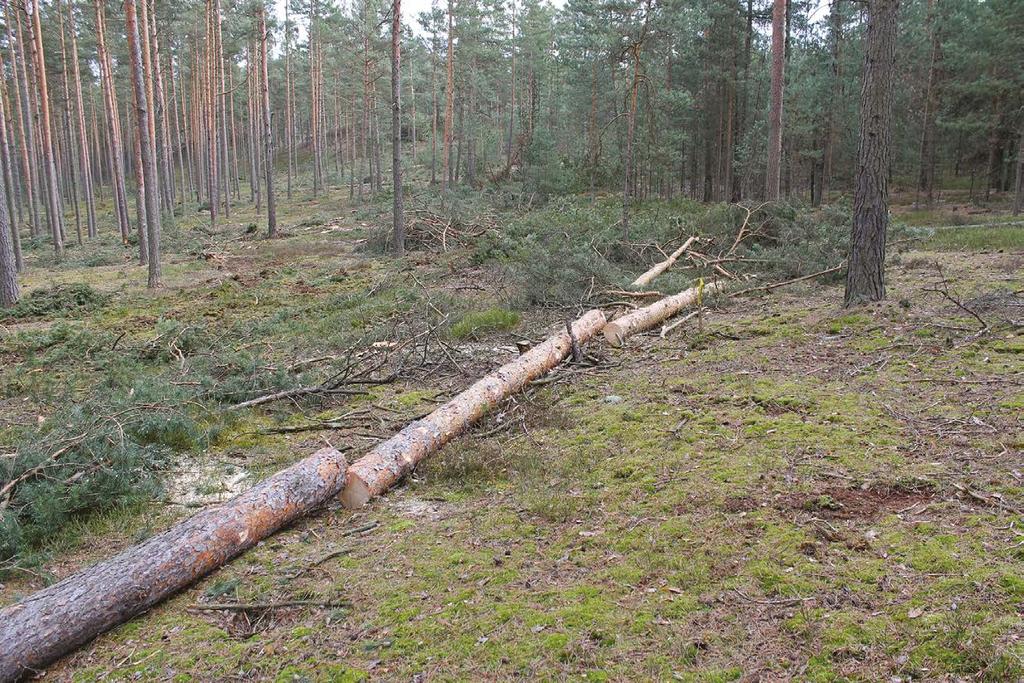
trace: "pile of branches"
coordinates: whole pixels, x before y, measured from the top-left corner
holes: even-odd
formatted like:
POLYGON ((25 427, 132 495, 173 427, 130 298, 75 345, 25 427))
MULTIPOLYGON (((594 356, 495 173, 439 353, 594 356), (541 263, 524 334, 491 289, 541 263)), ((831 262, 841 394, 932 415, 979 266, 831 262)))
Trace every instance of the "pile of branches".
POLYGON ((477 216, 470 222, 465 223, 454 216, 445 216, 429 209, 408 209, 407 214, 413 218, 406 224, 406 239, 415 247, 426 250, 446 252, 453 248, 464 245, 497 228, 497 218, 489 214, 477 216))

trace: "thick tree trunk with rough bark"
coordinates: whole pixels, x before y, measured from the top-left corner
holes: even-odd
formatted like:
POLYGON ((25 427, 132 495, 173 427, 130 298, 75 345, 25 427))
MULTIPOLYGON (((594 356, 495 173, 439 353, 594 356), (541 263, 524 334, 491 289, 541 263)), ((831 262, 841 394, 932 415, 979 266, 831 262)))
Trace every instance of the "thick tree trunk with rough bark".
POLYGON ((413 469, 417 463, 436 451, 502 400, 548 372, 568 356, 574 345, 586 342, 601 331, 605 324, 605 315, 599 310, 591 310, 572 324, 572 336, 564 330, 483 378, 429 415, 410 424, 390 439, 378 445, 349 468, 341 500, 346 507, 359 508, 370 499, 383 493, 413 469))
POLYGON ((222 505, 207 509, 134 547, 71 576, 0 611, 0 680, 9 681, 31 674, 111 628, 142 613, 224 564, 271 534, 327 502, 341 491, 347 466, 344 455, 334 448, 325 448, 222 505))
POLYGON ((844 304, 848 306, 885 299, 884 268, 888 222, 888 180, 891 152, 891 126, 896 55, 897 23, 899 0, 869 0, 868 9, 864 75, 861 102, 861 125, 854 193, 854 215, 844 304))
POLYGON ((781 173, 783 101, 785 53, 785 32, 787 0, 774 0, 773 7, 772 24, 771 104, 769 114, 769 127, 765 198, 769 201, 777 201, 780 195, 781 173))

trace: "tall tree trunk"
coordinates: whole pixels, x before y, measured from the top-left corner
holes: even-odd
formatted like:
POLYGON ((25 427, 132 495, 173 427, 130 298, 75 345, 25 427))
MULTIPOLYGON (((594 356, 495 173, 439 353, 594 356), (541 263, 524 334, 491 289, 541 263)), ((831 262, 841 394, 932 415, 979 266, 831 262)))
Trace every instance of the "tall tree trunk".
POLYGON ((765 198, 769 201, 777 201, 780 196, 782 144, 782 130, 785 48, 785 32, 787 0, 773 0, 772 27, 771 105, 769 115, 769 127, 765 198))
POLYGON ((43 171, 46 178, 47 204, 50 217, 52 239, 55 252, 59 259, 63 257, 64 247, 63 210, 59 192, 59 184, 53 139, 53 127, 51 119, 50 102, 43 47, 41 24, 37 0, 25 0, 25 11, 30 23, 29 27, 33 34, 32 38, 33 56, 38 91, 40 118, 40 133, 42 148, 43 171))
POLYGON ((285 61, 285 110, 284 133, 287 150, 287 178, 286 195, 289 201, 292 197, 292 184, 295 173, 293 107, 292 67, 291 62, 291 25, 289 11, 289 3, 285 2, 285 9, 284 43, 285 61))
POLYGON ((262 83, 262 101, 265 148, 265 158, 264 162, 266 183, 268 223, 268 236, 273 238, 277 235, 276 212, 276 204, 273 180, 273 138, 269 89, 268 64, 268 32, 266 22, 266 10, 261 1, 259 9, 259 28, 261 44, 260 51, 260 59, 262 83))
POLYGON ((18 270, 12 243, 11 220, 8 210, 6 183, 1 183, 0 190, 4 195, 0 200, 0 309, 12 306, 17 303, 20 297, 20 292, 17 277, 18 270))
POLYGON ((891 153, 891 127, 896 59, 896 47, 899 0, 871 0, 868 4, 864 76, 862 85, 860 135, 856 181, 854 192, 854 212, 844 305, 848 306, 885 299, 884 271, 888 220, 888 181, 891 153))
POLYGON ((640 57, 641 43, 636 43, 630 47, 629 52, 632 58, 632 79, 630 89, 629 109, 627 113, 627 128, 625 140, 622 212, 622 238, 624 242, 629 239, 630 213, 633 191, 633 175, 634 153, 633 149, 640 82, 640 57))
MULTIPOLYGON (((4 202, 6 206, 14 265, 17 272, 22 272, 25 266, 21 242, 20 228, 15 218, 16 207, 14 168, 11 150, 11 136, 8 132, 7 110, 8 104, 5 92, 0 92, 0 161, 3 167, 3 178, 4 202)), ((2 76, 0 76, 0 90, 6 90, 2 76)), ((0 57, 0 74, 3 74, 3 61, 0 57)))
POLYGON ((215 228, 219 202, 218 159, 218 134, 216 98, 216 65, 219 61, 215 23, 220 21, 215 16, 215 0, 207 0, 206 9, 206 63, 203 71, 204 81, 204 103, 206 111, 206 131, 208 155, 206 160, 208 201, 211 220, 211 228, 215 228))
POLYGON ((393 251, 398 258, 405 255, 405 236, 401 155, 401 0, 393 0, 392 7, 391 46, 391 88, 392 110, 392 164, 393 186, 393 251))
POLYGON ((77 245, 82 246, 82 237, 81 214, 78 195, 79 173, 79 156, 75 154, 74 149, 77 145, 75 132, 71 124, 71 104, 68 61, 64 15, 58 4, 57 9, 59 16, 59 29, 61 52, 61 78, 63 93, 63 130, 67 149, 66 162, 63 166, 69 167, 66 177, 70 191, 69 195, 74 209, 77 245))
POLYGON ((454 39, 453 0, 448 0, 447 12, 448 26, 446 64, 446 90, 443 146, 442 151, 442 193, 447 192, 452 178, 451 159, 452 129, 454 113, 454 39))
POLYGON ((131 229, 128 213, 123 150, 123 139, 110 59, 105 43, 105 19, 104 0, 94 0, 96 16, 96 34, 98 55, 105 107, 104 111, 107 118, 108 137, 114 200, 122 242, 127 245, 131 229))
POLYGON ((1016 175, 1016 188, 1013 209, 1013 215, 1018 216, 1024 208, 1024 123, 1022 123, 1019 133, 1016 175))
POLYGON ((842 37, 842 19, 841 0, 831 0, 829 27, 831 47, 831 70, 832 80, 831 95, 826 106, 827 110, 820 181, 814 206, 820 205, 824 200, 827 204, 833 172, 833 159, 838 129, 836 112, 842 98, 842 77, 840 60, 842 37))
POLYGON ((40 186, 38 172, 35 130, 26 67, 27 53, 23 37, 22 24, 16 8, 13 12, 5 1, 5 16, 7 25, 8 43, 15 86, 15 99, 18 116, 18 123, 23 171, 23 179, 26 189, 31 236, 36 237, 41 230, 38 208, 38 194, 40 186), (17 40, 11 27, 17 27, 17 40))
POLYGON ((87 227, 87 235, 91 238, 98 237, 93 182, 92 163, 86 129, 86 120, 78 48, 76 26, 74 20, 74 9, 72 3, 68 0, 68 26, 71 37, 71 44, 73 75, 75 83, 75 94, 76 114, 79 138, 79 155, 82 185, 86 201, 87 227))
MULTIPOLYGON (((431 54, 432 67, 431 74, 431 96, 432 100, 431 117, 431 175, 430 186, 436 185, 437 129, 437 122, 439 113, 438 108, 436 79, 437 69, 437 58, 436 49, 432 49, 431 54)), ((436 34, 431 44, 436 48, 436 34)))
POLYGON ((126 29, 131 67, 131 78, 136 104, 137 135, 141 152, 141 161, 145 192, 144 190, 147 224, 146 229, 148 245, 148 287, 153 288, 160 286, 161 271, 160 256, 160 236, 159 181, 154 148, 154 128, 152 122, 152 113, 149 106, 151 99, 147 91, 152 76, 145 68, 135 0, 125 0, 126 29))
POLYGON ((936 23, 939 13, 936 9, 934 0, 928 0, 926 24, 930 39, 929 61, 924 102, 921 142, 919 152, 919 169, 916 201, 920 202, 920 193, 925 193, 928 204, 932 204, 934 198, 935 136, 935 127, 936 111, 938 106, 937 69, 940 47, 938 30, 936 23))

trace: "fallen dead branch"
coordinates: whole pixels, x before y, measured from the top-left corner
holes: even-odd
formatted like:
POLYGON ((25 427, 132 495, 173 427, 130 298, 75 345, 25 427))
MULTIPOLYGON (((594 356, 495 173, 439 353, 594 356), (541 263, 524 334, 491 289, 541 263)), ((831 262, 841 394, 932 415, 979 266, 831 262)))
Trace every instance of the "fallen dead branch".
POLYGON ((317 607, 325 609, 332 608, 351 607, 352 603, 348 601, 324 601, 302 600, 243 604, 227 603, 195 604, 188 608, 196 611, 234 611, 238 612, 261 611, 299 607, 317 607))
POLYGON ((645 287, 657 277, 667 270, 681 257, 698 238, 696 236, 692 236, 685 241, 683 245, 676 250, 663 261, 655 265, 632 282, 631 286, 636 288, 645 287))
MULTIPOLYGON (((518 391, 556 366, 572 352, 572 340, 569 334, 563 331, 551 337, 479 381, 427 416, 410 424, 390 439, 378 445, 349 468, 341 498, 344 505, 350 508, 362 507, 370 498, 381 494, 410 472, 417 463, 434 452, 475 421, 501 400, 518 391)), ((601 310, 591 310, 572 324, 572 330, 581 345, 598 333, 605 324, 605 316, 601 310)))
POLYGON ((607 341, 613 346, 620 347, 626 338, 639 332, 651 329, 689 306, 700 304, 703 297, 722 291, 723 287, 718 281, 702 285, 695 286, 677 294, 660 300, 646 307, 631 312, 605 325, 604 334, 607 341))
POLYGON ((701 308, 688 314, 669 324, 663 325, 659 336, 664 339, 668 333, 695 317, 702 314, 708 310, 705 308, 701 308))
POLYGON ((326 447, 221 506, 209 508, 134 547, 71 576, 0 611, 0 680, 7 681, 30 675, 107 630, 143 612, 212 571, 277 530, 320 506, 341 491, 348 462, 339 450, 326 447))
POLYGON ((729 294, 730 297, 735 297, 746 294, 759 291, 769 291, 800 282, 824 276, 840 271, 846 266, 845 261, 843 263, 821 271, 781 282, 773 283, 741 290, 729 294))

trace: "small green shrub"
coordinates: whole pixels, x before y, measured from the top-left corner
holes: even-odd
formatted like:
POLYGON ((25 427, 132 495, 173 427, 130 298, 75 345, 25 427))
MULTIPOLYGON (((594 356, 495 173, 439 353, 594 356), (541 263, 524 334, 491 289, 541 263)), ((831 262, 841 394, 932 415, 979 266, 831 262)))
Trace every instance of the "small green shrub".
POLYGON ((515 312, 495 307, 481 311, 468 313, 450 328, 450 335, 455 339, 478 339, 487 332, 506 331, 515 327, 520 322, 520 315, 515 312))

